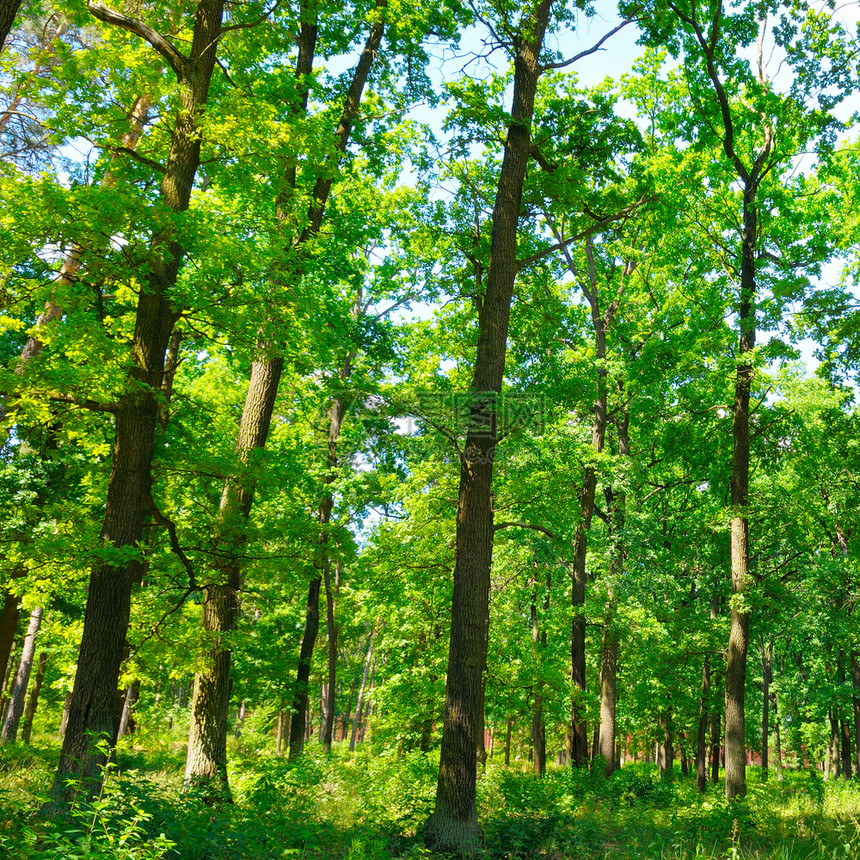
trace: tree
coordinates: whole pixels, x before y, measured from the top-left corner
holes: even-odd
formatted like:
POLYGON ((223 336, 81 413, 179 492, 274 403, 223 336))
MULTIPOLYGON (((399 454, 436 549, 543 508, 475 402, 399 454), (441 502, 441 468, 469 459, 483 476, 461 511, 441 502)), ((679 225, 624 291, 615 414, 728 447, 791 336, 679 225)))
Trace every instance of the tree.
MULTIPOLYGON (((103 558, 92 569, 82 640, 61 758, 51 793, 56 804, 70 798, 69 778, 83 780, 87 791, 93 790, 103 758, 98 746, 101 739, 115 739, 114 704, 129 618, 131 590, 142 569, 137 547, 150 506, 150 474, 158 415, 158 394, 163 379, 165 354, 178 311, 171 293, 176 284, 183 256, 182 240, 169 220, 153 234, 149 274, 138 296, 127 386, 117 402, 105 407, 114 415, 115 433, 101 538, 106 546, 103 558)), ((144 39, 158 52, 176 76, 181 94, 160 189, 160 202, 167 212, 180 213, 188 209, 201 152, 200 118, 208 96, 222 24, 223 0, 201 0, 195 10, 191 48, 187 57, 148 24, 114 11, 96 1, 88 6, 93 15, 106 24, 122 28, 144 39)))
MULTIPOLYGON (((668 39, 675 53, 684 52, 691 103, 701 122, 698 138, 711 140, 723 150, 725 175, 740 186, 730 277, 738 289, 734 308, 739 325, 732 422, 733 454, 731 473, 731 618, 726 673, 726 795, 729 799, 746 794, 745 694, 749 632, 750 539, 748 514, 750 461, 750 396, 754 373, 756 334, 763 320, 759 310, 763 288, 762 270, 769 264, 784 273, 792 267, 787 258, 766 249, 770 240, 780 252, 780 234, 762 229, 766 195, 778 195, 779 182, 791 158, 818 142, 826 145, 836 122, 828 110, 843 97, 848 65, 839 50, 822 52, 819 37, 841 44, 842 31, 816 12, 808 12, 799 25, 784 12, 771 34, 776 46, 784 51, 794 70, 794 78, 784 94, 779 94, 766 72, 765 43, 770 36, 769 17, 775 11, 752 4, 730 14, 719 0, 704 6, 668 1, 665 7, 655 6, 648 37, 668 39), (755 45, 757 66, 754 70, 737 52, 740 45, 755 45), (827 88, 837 87, 836 96, 827 88)), ((773 296, 784 302, 788 289, 773 281, 773 296)), ((804 264, 814 265, 815 255, 804 264)))
POLYGON ((492 218, 490 261, 479 316, 479 330, 469 411, 469 428, 461 457, 451 627, 441 759, 434 812, 424 826, 424 842, 434 850, 474 852, 483 838, 477 819, 475 795, 478 729, 483 730, 483 673, 485 669, 489 620, 489 585, 493 538, 493 514, 491 492, 494 453, 498 435, 495 396, 501 392, 504 374, 510 307, 517 270, 517 230, 524 181, 530 154, 530 132, 545 32, 550 21, 551 1, 541 0, 534 9, 528 9, 508 36, 515 53, 512 107, 492 218))

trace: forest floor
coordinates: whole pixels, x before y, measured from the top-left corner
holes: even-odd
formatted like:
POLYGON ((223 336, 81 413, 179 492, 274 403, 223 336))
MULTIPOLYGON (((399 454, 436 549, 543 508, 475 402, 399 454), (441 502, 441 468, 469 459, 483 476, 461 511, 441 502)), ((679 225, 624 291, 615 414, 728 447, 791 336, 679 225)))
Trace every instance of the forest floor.
MULTIPOLYGON (((434 857, 421 846, 420 828, 432 808, 438 759, 415 753, 403 755, 337 750, 328 757, 312 750, 298 763, 238 744, 232 752, 231 781, 235 803, 212 807, 180 791, 184 758, 178 744, 143 749, 123 748, 109 770, 101 799, 77 806, 67 821, 44 822, 36 815, 56 764, 57 740, 0 747, 0 857, 18 858, 133 860, 218 860, 304 858, 342 860, 386 860, 434 857)), ((599 775, 552 768, 543 779, 490 761, 479 779, 479 810, 486 838, 486 858, 621 858, 761 860, 860 860, 860 782, 823 782, 816 772, 787 772, 784 780, 761 783, 757 768, 748 771, 749 793, 744 803, 727 804, 720 785, 699 796, 690 777, 661 784, 652 765, 627 765, 607 781, 599 775)))

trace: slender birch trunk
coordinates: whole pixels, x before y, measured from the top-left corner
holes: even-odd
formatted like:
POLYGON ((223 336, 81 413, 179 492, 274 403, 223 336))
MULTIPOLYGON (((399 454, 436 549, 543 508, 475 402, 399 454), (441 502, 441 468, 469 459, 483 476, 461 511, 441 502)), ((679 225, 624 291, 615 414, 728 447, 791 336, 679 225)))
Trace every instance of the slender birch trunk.
POLYGON ((361 682, 359 689, 357 701, 352 725, 352 729, 349 748, 352 753, 354 750, 361 720, 361 714, 364 702, 364 697, 371 665, 373 658, 373 650, 375 630, 370 639, 361 682))
POLYGON ((21 726, 21 741, 29 744, 31 735, 33 722, 37 708, 40 694, 48 659, 48 652, 42 652, 39 657, 36 674, 31 692, 26 705, 21 726))
POLYGON ((31 614, 27 631, 22 648, 22 653, 10 698, 6 708, 2 730, 0 738, 4 742, 12 742, 16 740, 20 722, 25 706, 26 694, 35 657, 36 640, 41 624, 43 612, 42 607, 36 607, 31 614))

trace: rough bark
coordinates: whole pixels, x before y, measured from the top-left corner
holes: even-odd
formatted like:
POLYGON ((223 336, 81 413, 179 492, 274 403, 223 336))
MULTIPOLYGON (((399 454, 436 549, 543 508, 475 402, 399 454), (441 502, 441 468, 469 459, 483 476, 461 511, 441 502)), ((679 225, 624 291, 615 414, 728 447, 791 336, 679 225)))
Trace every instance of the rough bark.
POLYGON ((745 696, 750 618, 745 596, 749 580, 749 524, 747 514, 749 487, 750 447, 750 391, 754 367, 743 360, 754 349, 756 332, 754 303, 755 297, 755 265, 757 222, 755 191, 748 188, 744 192, 743 237, 739 315, 740 334, 739 343, 740 361, 736 370, 733 411, 733 455, 731 479, 731 540, 732 594, 729 642, 727 651, 725 709, 725 791, 727 799, 744 796, 746 792, 745 696))
POLYGON ((33 686, 24 711, 23 719, 21 725, 21 740, 25 743, 29 743, 31 736, 33 722, 37 708, 41 689, 47 664, 48 656, 48 652, 42 652, 39 657, 36 674, 33 686))
POLYGON ((272 385, 271 376, 280 376, 283 359, 262 364, 258 372, 252 375, 243 410, 236 447, 238 470, 225 484, 215 528, 215 582, 203 590, 203 628, 208 640, 208 652, 203 660, 206 668, 195 674, 185 776, 186 785, 212 782, 212 797, 227 793, 226 742, 230 684, 230 657, 229 634, 235 627, 240 608, 241 555, 245 540, 244 526, 250 513, 256 483, 253 470, 253 455, 264 445, 272 415, 277 387, 272 385))
MULTIPOLYGON (((586 672, 586 620, 584 612, 587 579, 586 574, 587 543, 594 507, 596 484, 596 469, 587 466, 579 498, 580 518, 575 536, 573 551, 571 602, 572 606, 571 639, 571 663, 572 705, 570 739, 571 764, 575 767, 584 767, 588 761, 588 735, 585 708, 586 672)), ((602 420, 605 427, 605 398, 602 410, 595 408, 595 420, 594 445, 598 453, 602 448, 602 431, 598 442, 598 424, 602 420)))
MULTIPOLYGON (((230 660, 229 635, 235 627, 239 613, 241 578, 241 555, 246 539, 245 528, 253 502, 257 479, 255 472, 257 454, 265 447, 284 363, 283 356, 271 353, 269 345, 260 344, 261 354, 252 362, 249 383, 235 448, 237 471, 224 484, 214 538, 216 550, 215 582, 205 589, 202 625, 210 643, 204 662, 206 668, 195 675, 186 763, 185 786, 195 785, 213 798, 229 796, 226 766, 226 751, 230 682, 230 660)), ((292 112, 299 115, 306 112, 309 76, 312 72, 317 33, 315 13, 309 16, 303 11, 296 71, 300 95, 292 112)), ((295 172, 287 180, 288 189, 295 185, 295 172)))
MULTIPOLYGON (((143 286, 139 293, 131 351, 133 361, 126 389, 114 405, 115 431, 101 539, 103 545, 120 550, 124 561, 114 563, 110 554, 92 568, 76 675, 60 761, 46 813, 56 812, 73 797, 78 782, 85 792, 96 791, 104 758, 97 745, 103 740, 114 741, 114 702, 129 620, 131 589, 143 570, 137 551, 151 502, 150 487, 160 389, 163 381, 165 354, 178 311, 170 299, 181 265, 184 248, 170 224, 151 237, 152 252, 143 286)), ((172 130, 169 151, 160 188, 161 205, 176 213, 187 210, 200 158, 201 141, 200 116, 206 104, 223 17, 223 0, 198 0, 189 57, 183 56, 163 37, 141 23, 91 1, 90 10, 98 19, 133 32, 150 42, 174 69, 181 87, 181 102, 172 130)))
POLYGON ((1 54, 9 34, 12 29, 19 8, 21 4, 21 0, 0 0, 0 52, 1 54))
POLYGON ((20 721, 25 708, 26 694, 35 657, 36 640, 42 619, 43 611, 42 607, 36 607, 31 614, 22 649, 21 656, 10 698, 6 708, 0 740, 4 742, 14 742, 17 738, 20 721))
POLYGON ((498 430, 495 402, 503 383, 511 302, 517 271, 517 233, 524 181, 531 151, 531 126, 540 67, 539 57, 550 16, 551 0, 542 0, 523 19, 515 40, 513 100, 492 217, 489 264, 484 295, 478 311, 478 341, 471 391, 473 396, 469 426, 461 458, 454 565, 452 609, 442 745, 434 811, 424 826, 424 842, 430 850, 473 853, 479 849, 484 836, 478 824, 476 804, 477 732, 482 724, 482 676, 485 670, 489 624, 489 590, 493 540, 492 476, 498 430))
POLYGON ((616 766, 615 745, 616 747, 617 658, 619 645, 617 635, 609 628, 604 633, 601 666, 601 692, 599 753, 604 762, 604 772, 607 777, 611 776, 616 766))
POLYGON ((20 616, 20 597, 7 590, 4 594, 3 608, 0 612, 0 679, 3 679, 2 686, 4 689, 15 635, 20 616))
MULTIPOLYGON (((582 767, 588 763, 588 740, 584 699, 586 684, 586 625, 583 610, 587 584, 586 566, 588 538, 594 511, 597 476, 595 466, 586 466, 579 498, 580 518, 574 538, 573 553, 571 598, 572 604, 571 652, 572 708, 570 733, 571 761, 572 767, 582 767)), ((604 450, 607 418, 607 403, 606 334, 614 321, 618 308, 618 297, 601 311, 599 288, 594 264, 592 243, 589 237, 585 244, 589 270, 585 276, 581 273, 567 247, 563 245, 562 250, 568 267, 589 303, 595 342, 595 353, 598 367, 596 393, 592 414, 592 446, 598 455, 604 450)), ((556 233, 557 240, 561 243, 561 235, 556 233)))
POLYGON ((718 67, 719 39, 728 37, 722 29, 723 8, 717 3, 713 15, 700 20, 695 11, 690 14, 670 0, 670 8, 694 35, 699 47, 706 74, 712 87, 723 127, 722 149, 743 191, 740 232, 741 245, 739 259, 740 282, 737 309, 739 335, 735 379, 735 393, 732 412, 733 448, 731 479, 731 564, 732 598, 725 684, 725 791, 727 799, 744 796, 746 792, 745 693, 750 618, 745 596, 749 583, 749 535, 748 506, 750 451, 750 394, 754 367, 748 362, 756 340, 756 273, 758 218, 756 197, 762 178, 770 168, 773 152, 773 131, 767 122, 763 123, 763 143, 748 164, 735 144, 737 137, 730 98, 725 89, 718 67))

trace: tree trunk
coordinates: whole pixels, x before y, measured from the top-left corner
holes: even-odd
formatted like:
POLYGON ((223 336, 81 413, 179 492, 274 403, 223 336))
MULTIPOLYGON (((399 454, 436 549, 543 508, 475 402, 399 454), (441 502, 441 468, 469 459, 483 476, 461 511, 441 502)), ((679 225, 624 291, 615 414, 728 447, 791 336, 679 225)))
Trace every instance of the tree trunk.
POLYGON ((325 586, 326 608, 326 633, 328 641, 328 683, 326 687, 326 709, 323 718, 322 744, 325 751, 330 752, 334 730, 335 706, 337 699, 337 636, 338 632, 334 617, 336 591, 340 583, 340 560, 335 560, 335 569, 334 584, 331 580, 331 564, 327 559, 324 570, 323 582, 325 586))
POLYGON ((728 800, 746 794, 745 703, 749 625, 749 613, 745 596, 749 583, 749 523, 747 515, 749 488, 750 446, 750 395, 753 367, 749 360, 756 341, 756 271, 758 227, 756 196, 762 178, 769 169, 773 145, 772 129, 763 122, 763 143, 748 167, 735 141, 739 139, 735 129, 731 102, 719 73, 717 57, 721 37, 729 38, 722 28, 723 7, 717 4, 713 16, 703 30, 699 22, 674 9, 684 23, 695 30, 702 60, 719 106, 723 128, 722 140, 723 150, 743 191, 741 224, 740 283, 737 311, 739 338, 736 356, 735 393, 732 411, 733 450, 731 476, 731 571, 732 599, 725 683, 725 793, 728 800))
POLYGON ((376 712, 372 701, 369 701, 369 693, 372 692, 375 674, 375 666, 376 660, 375 655, 371 663, 370 674, 367 689, 365 692, 365 705, 363 719, 360 721, 358 743, 364 743, 366 733, 369 723, 370 716, 376 712))
POLYGON ((216 549, 214 582, 204 588, 202 622, 209 646, 203 662, 205 668, 196 673, 194 680, 185 776, 185 785, 211 783, 212 799, 228 796, 226 744, 230 687, 230 650, 227 646, 228 635, 235 627, 239 616, 242 569, 241 557, 246 538, 245 526, 252 506, 256 482, 253 466, 254 454, 265 445, 284 359, 274 359, 267 362, 254 362, 236 445, 237 472, 226 481, 220 503, 213 539, 216 549))
POLYGON ((289 757, 292 761, 302 755, 304 748, 304 743, 308 713, 309 683, 314 646, 319 628, 319 595, 321 584, 321 577, 317 576, 310 583, 306 604, 305 623, 298 664, 292 707, 289 757))
POLYGON ((351 685, 347 700, 347 704, 341 718, 341 734, 340 741, 346 740, 351 724, 351 715, 353 711, 353 697, 360 681, 360 677, 356 677, 351 685))
POLYGON ((423 828, 426 847, 439 852, 475 853, 484 839, 476 818, 476 734, 482 724, 482 676, 485 670, 489 627, 489 591, 493 541, 492 477, 498 432, 497 398, 502 389, 511 303, 517 271, 517 234, 523 187, 531 149, 530 132, 540 68, 539 59, 550 14, 551 0, 540 0, 534 9, 524 15, 516 41, 512 106, 492 218, 489 265, 484 296, 478 311, 478 342, 472 383, 469 426, 461 459, 449 651, 441 755, 434 811, 423 828))
POLYGON ((16 659, 13 651, 7 664, 6 674, 3 680, 2 688, 0 688, 0 716, 5 714, 14 685, 14 678, 17 673, 17 667, 20 660, 16 659))
POLYGON ((860 653, 852 650, 850 655, 852 678, 852 699, 854 723, 854 770, 860 780, 860 653))
POLYGON ((671 714, 667 711, 658 715, 658 730, 657 757, 658 771, 662 781, 673 781, 674 748, 673 743, 671 714))
POLYGON ((782 752, 779 716, 777 705, 777 698, 776 693, 771 692, 771 708, 773 717, 776 764, 777 780, 782 781, 784 777, 783 775, 782 752))
POLYGON ((544 776, 546 763, 546 745, 545 728, 543 722, 543 700, 541 694, 536 693, 532 712, 531 729, 531 737, 533 752, 533 768, 535 775, 544 776))
POLYGON ((739 347, 740 360, 737 366, 733 410, 733 455, 731 481, 731 536, 732 598, 726 672, 725 751, 725 792, 727 800, 746 795, 745 700, 749 627, 749 612, 744 603, 749 577, 749 525, 746 512, 748 504, 750 456, 750 395, 753 367, 744 360, 755 347, 756 328, 754 303, 756 290, 755 271, 757 216, 755 205, 755 187, 747 183, 744 191, 740 302, 738 315, 740 328, 739 347))
POLYGON ((11 696, 6 708, 2 730, 0 738, 4 742, 16 742, 20 721, 24 711, 27 690, 35 656, 36 638, 41 624, 43 612, 42 607, 36 607, 31 614, 19 664, 11 696))
MULTIPOLYGON (((601 694, 600 717, 599 754, 603 759, 605 775, 609 777, 614 772, 616 763, 615 747, 616 743, 617 658, 618 650, 618 636, 610 629, 605 629, 601 665, 601 694)), ((610 618, 607 623, 614 624, 614 619, 610 618)))
POLYGON ((196 673, 194 681, 184 782, 187 788, 198 785, 208 800, 228 799, 226 744, 229 700, 231 687, 229 674, 230 652, 225 643, 225 633, 233 629, 239 613, 238 597, 239 579, 238 565, 218 572, 225 577, 225 584, 207 586, 204 591, 203 606, 203 628, 209 636, 210 648, 205 657, 206 668, 196 673))
POLYGON ((247 703, 243 700, 240 704, 234 729, 234 734, 236 738, 241 737, 245 721, 247 717, 247 703))
POLYGON ((371 664, 373 659, 373 649, 375 630, 370 639, 361 682, 359 689, 358 696, 353 721, 349 748, 351 753, 354 751, 360 723, 361 721, 361 713, 364 701, 364 697, 371 664))
POLYGON ((133 733, 135 726, 133 711, 139 697, 140 681, 136 679, 128 686, 124 699, 123 708, 118 731, 118 737, 122 737, 133 733))
POLYGON ((838 777, 840 768, 839 765, 840 760, 839 755, 839 726, 837 714, 835 706, 831 706, 828 713, 828 717, 830 725, 830 733, 826 751, 825 768, 825 778, 831 780, 838 777))
MULTIPOLYGON (((162 384, 166 349, 179 311, 173 305, 172 292, 177 280, 184 248, 170 224, 151 238, 152 252, 138 300, 131 352, 134 360, 126 389, 114 406, 115 431, 101 541, 129 560, 114 564, 107 557, 92 568, 76 675, 63 747, 47 813, 54 814, 73 798, 78 780, 86 794, 96 790, 104 757, 98 746, 102 740, 115 741, 114 703, 129 621, 131 590, 143 571, 138 549, 146 515, 151 506, 150 487, 158 409, 158 393, 162 384)), ((161 204, 174 213, 187 210, 200 158, 201 136, 198 120, 207 98, 222 26, 223 0, 198 0, 189 57, 171 62, 182 89, 181 104, 175 120, 160 190, 161 204)), ((129 20, 95 3, 89 9, 103 21, 129 29, 129 20)))
POLYGON ((64 703, 58 730, 58 737, 63 740, 68 723, 69 712, 71 704, 71 691, 66 691, 64 699, 64 703))
POLYGON ((20 597, 5 590, 2 611, 0 611, 0 678, 2 678, 2 688, 5 689, 11 653, 15 635, 20 616, 20 597))
MULTIPOLYGON (((537 606, 536 577, 535 577, 531 608, 532 630, 532 651, 535 664, 541 674, 537 681, 532 714, 531 736, 532 740, 534 772, 540 776, 544 776, 546 765, 546 734, 543 713, 543 658, 546 651, 547 641, 546 629, 539 629, 537 606)), ((551 579, 548 571, 546 581, 546 590, 543 603, 544 615, 548 616, 550 605, 550 595, 551 579)), ((537 561, 533 565, 537 570, 537 561)))
POLYGON ((278 710, 276 730, 276 755, 281 756, 283 751, 284 727, 286 716, 284 711, 282 708, 278 710))
MULTIPOLYGON (((588 736, 585 705, 586 675, 586 621, 584 611, 587 578, 586 573, 587 542, 594 506, 596 486, 596 469, 587 466, 579 498, 580 518, 574 541, 573 554, 571 599, 572 605, 571 638, 571 663, 572 703, 570 741, 571 766, 578 768, 586 766, 588 762, 588 736)), ((599 414, 605 416, 605 400, 602 413, 595 410, 595 434, 599 414)), ((602 438, 599 445, 595 439, 595 450, 602 450, 602 438)))
POLYGON ((13 26, 19 8, 21 4, 21 0, 0 0, 0 53, 5 46, 7 38, 13 26))
POLYGON ((706 655, 703 666, 696 753, 696 787, 699 792, 705 792, 707 784, 707 732, 709 720, 709 701, 711 681, 711 672, 710 655, 706 655))
MULTIPOLYGON (((209 658, 210 667, 205 678, 199 674, 195 680, 195 702, 199 683, 207 688, 201 692, 200 712, 194 706, 185 779, 206 780, 218 776, 226 786, 226 711, 228 704, 223 694, 228 686, 220 674, 229 673, 230 655, 219 643, 221 635, 235 625, 235 614, 216 612, 207 616, 204 611, 204 628, 215 633, 216 645, 209 658)), ((384 24, 381 16, 371 26, 371 31, 356 67, 335 135, 336 160, 316 179, 307 222, 293 249, 298 251, 319 232, 333 180, 334 170, 346 149, 367 79, 381 42, 384 24)), ((254 450, 262 449, 266 444, 273 405, 276 398, 284 362, 281 355, 261 355, 252 364, 249 391, 259 390, 259 400, 269 405, 263 411, 246 399, 236 450, 240 467, 246 466, 254 450), (248 434, 243 442, 243 429, 248 434)), ((307 684, 316 631, 306 629, 301 649, 293 707, 298 709, 290 721, 290 759, 300 756, 304 746, 307 705, 307 684)), ((301 26, 296 74, 300 80, 300 97, 293 110, 296 115, 305 115, 308 101, 308 84, 312 71, 317 31, 314 10, 301 26)), ((244 502, 234 507, 229 544, 241 545, 256 486, 256 476, 246 473, 242 488, 227 482, 223 495, 240 491, 244 502)), ((242 575, 236 552, 222 571, 221 585, 214 587, 233 592, 232 600, 218 598, 213 605, 237 605, 242 575)), ((316 577, 309 587, 306 623, 318 625, 318 607, 313 611, 310 602, 318 603, 320 580, 316 577)), ((292 193, 297 183, 293 168, 287 171, 286 193, 292 193)), ((297 282, 301 277, 301 266, 289 275, 297 282)), ((381 12, 383 3, 376 7, 381 12)))
POLYGON ((772 679, 773 642, 769 643, 766 650, 763 637, 760 638, 761 649, 763 684, 762 713, 761 748, 761 780, 767 782, 769 765, 768 752, 770 715, 769 711, 770 701, 770 686, 772 679))
POLYGON ((513 719, 509 714, 506 721, 505 749, 504 750, 504 763, 506 767, 510 767, 511 738, 512 732, 513 719))
POLYGON ((39 699, 40 692, 43 681, 48 658, 48 652, 41 652, 37 667, 37 671, 32 689, 24 712, 23 721, 21 725, 21 740, 25 743, 29 743, 31 735, 33 722, 39 699))
POLYGON ((852 775, 852 751, 850 722, 844 716, 840 716, 840 729, 841 741, 840 745, 841 759, 841 774, 844 780, 850 779, 852 775))
MULTIPOLYGON (((610 580, 605 618, 601 662, 601 699, 599 752, 604 761, 605 774, 608 778, 616 769, 617 727, 616 722, 617 688, 617 668, 619 641, 615 618, 616 610, 615 584, 623 576, 626 550, 624 534, 626 510, 626 494, 624 490, 616 491, 606 486, 605 495, 609 515, 609 540, 612 547, 609 568, 610 580)), ((617 452, 620 457, 630 457, 629 419, 626 404, 620 408, 617 421, 618 439, 617 452)), ((603 337, 616 312, 617 302, 612 302, 603 317, 601 329, 603 337)), ((597 288, 593 285, 592 291, 596 311, 597 288)), ((618 386, 623 398, 625 384, 620 380, 618 386)), ((605 353, 605 342, 601 351, 605 353)))
MULTIPOLYGON (((337 635, 334 618, 334 594, 331 583, 331 562, 329 557, 327 528, 330 523, 333 506, 333 495, 327 491, 320 502, 318 519, 321 529, 318 542, 320 555, 316 568, 322 572, 310 584, 307 598, 305 628, 300 653, 293 704, 289 759, 294 760, 304 752, 300 734, 305 729, 307 721, 308 689, 314 647, 319 630, 319 592, 324 579, 326 586, 326 615, 328 638, 328 673, 327 684, 331 697, 330 713, 322 713, 324 744, 326 750, 330 750, 333 725, 333 715, 337 650, 337 635)), ((326 485, 330 485, 336 478, 337 458, 337 445, 347 405, 345 398, 335 397, 329 412, 329 419, 326 485)), ((350 373, 350 356, 341 368, 341 377, 348 380, 350 373)))
MULTIPOLYGON (((570 737, 572 767, 581 767, 588 763, 588 741, 584 697, 586 686, 586 631, 583 610, 586 591, 586 567, 588 538, 594 511, 597 475, 595 466, 588 466, 585 471, 582 488, 579 495, 580 518, 574 538, 571 599, 572 603, 571 649, 572 706, 570 737)), ((590 236, 585 244, 589 265, 588 279, 583 279, 566 245, 562 248, 569 270, 578 283, 589 304, 595 340, 595 353, 598 364, 596 398, 593 406, 592 433, 592 445, 596 454, 600 454, 604 449, 607 417, 607 402, 606 335, 614 320, 618 307, 617 299, 601 312, 599 286, 593 264, 593 246, 590 236)), ((626 415, 623 427, 619 424, 619 453, 629 454, 629 443, 626 438, 626 415), (620 450, 622 443, 627 447, 625 453, 620 450)), ((561 241, 561 235, 556 232, 556 239, 561 241)))

